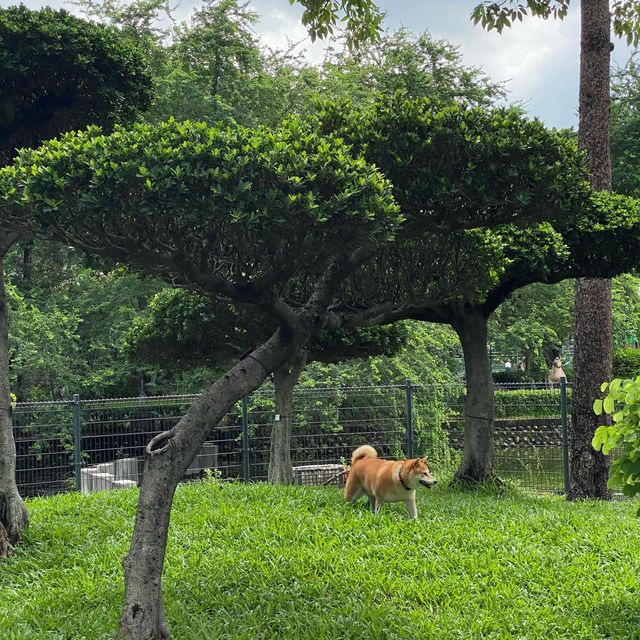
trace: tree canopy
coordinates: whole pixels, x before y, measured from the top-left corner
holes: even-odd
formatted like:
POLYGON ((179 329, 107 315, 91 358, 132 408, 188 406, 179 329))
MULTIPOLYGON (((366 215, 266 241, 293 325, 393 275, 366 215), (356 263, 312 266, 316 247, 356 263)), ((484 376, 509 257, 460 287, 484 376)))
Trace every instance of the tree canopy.
POLYGON ((464 227, 491 226, 507 222, 523 223, 574 216, 588 192, 582 154, 578 152, 575 140, 559 132, 549 131, 539 120, 527 120, 518 109, 502 108, 489 110, 458 103, 427 99, 409 100, 400 93, 390 97, 382 97, 369 108, 352 109, 348 103, 329 104, 318 114, 324 132, 337 132, 359 152, 377 164, 394 184, 394 194, 404 214, 412 222, 407 228, 412 232, 421 226, 464 227))
POLYGON ((116 29, 90 23, 61 10, 57 11, 47 7, 38 11, 33 11, 21 6, 0 9, 0 158, 0 162, 5 163, 14 155, 17 148, 32 146, 63 131, 95 124, 108 128, 115 123, 131 121, 135 114, 149 106, 152 83, 142 63, 142 56, 132 43, 126 43, 116 29))
POLYGON ((387 182, 362 159, 351 159, 345 146, 338 141, 319 137, 303 124, 293 121, 280 130, 209 127, 203 124, 170 122, 158 126, 137 125, 131 130, 118 129, 110 136, 95 129, 67 134, 36 149, 23 151, 14 166, 3 171, 3 197, 16 214, 15 223, 25 222, 23 205, 32 204, 31 222, 90 252, 130 262, 142 270, 167 275, 206 291, 260 304, 262 292, 286 281, 294 273, 318 273, 342 251, 353 249, 356 238, 390 238, 400 219, 387 182), (34 164, 40 167, 35 173, 30 169, 34 164))

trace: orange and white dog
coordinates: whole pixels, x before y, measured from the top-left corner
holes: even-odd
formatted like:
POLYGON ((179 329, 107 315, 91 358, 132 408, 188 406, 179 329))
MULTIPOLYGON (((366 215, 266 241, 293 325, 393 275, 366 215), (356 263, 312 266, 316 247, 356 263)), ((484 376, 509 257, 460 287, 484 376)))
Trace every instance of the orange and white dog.
POLYGON ((431 488, 437 483, 425 463, 426 458, 408 459, 403 461, 383 460, 379 458, 376 450, 367 444, 357 448, 352 454, 351 465, 344 491, 344 497, 347 502, 356 500, 364 494, 368 495, 372 511, 377 512, 383 503, 404 501, 406 505, 411 519, 418 518, 415 496, 415 491, 419 484, 431 488))

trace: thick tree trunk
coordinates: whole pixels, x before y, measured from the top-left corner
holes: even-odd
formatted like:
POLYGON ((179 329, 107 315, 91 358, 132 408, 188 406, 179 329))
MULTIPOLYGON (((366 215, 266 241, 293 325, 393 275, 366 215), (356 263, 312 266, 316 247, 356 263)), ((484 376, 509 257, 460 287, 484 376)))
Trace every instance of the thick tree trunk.
POLYGON ((462 461, 455 475, 455 480, 473 483, 481 482, 493 477, 493 455, 495 408, 493 382, 487 342, 488 335, 487 318, 480 310, 467 311, 456 316, 453 325, 461 341, 464 355, 467 388, 465 404, 464 445, 462 461))
POLYGON ((611 379, 612 373, 611 361, 612 339, 611 280, 596 281, 580 279, 576 284, 575 326, 576 344, 580 344, 580 349, 576 348, 574 359, 575 382, 573 392, 572 422, 570 436, 570 489, 568 498, 572 500, 593 498, 608 499, 612 496, 607 486, 609 471, 608 457, 593 449, 591 442, 596 429, 606 417, 596 415, 593 410, 593 400, 601 395, 600 388, 602 381, 611 379))
POLYGON ((154 438, 145 449, 145 467, 140 493, 133 536, 129 553, 125 560, 125 603, 121 623, 122 634, 129 640, 164 640, 170 636, 165 621, 161 590, 161 580, 172 500, 178 482, 191 462, 213 426, 218 423, 237 401, 260 386, 269 374, 289 359, 296 346, 291 340, 284 339, 279 330, 272 338, 245 358, 215 383, 191 407, 185 416, 176 426, 154 438))
POLYGON ((16 451, 14 439, 11 412, 9 366, 8 331, 8 302, 4 282, 4 257, 12 242, 4 236, 0 242, 0 556, 9 554, 12 546, 20 541, 22 534, 28 523, 26 507, 19 494, 16 482, 16 451))
MULTIPOLYGON (((577 282, 574 316, 575 338, 573 405, 570 441, 571 465, 571 478, 570 499, 607 498, 611 495, 606 486, 608 474, 608 462, 606 457, 592 449, 591 442, 595 430, 602 420, 593 413, 593 402, 599 394, 599 385, 612 376, 612 336, 611 281, 602 279, 582 279, 577 282)), ((611 190, 611 172, 609 134, 610 104, 610 17, 608 0, 581 0, 581 38, 579 120, 579 145, 586 150, 591 183, 595 189, 611 190)))
POLYGON ((307 355, 306 351, 301 351, 289 362, 277 369, 274 373, 275 401, 275 410, 277 418, 274 422, 271 433, 270 454, 268 469, 268 481, 271 483, 288 485, 293 483, 293 471, 291 459, 291 439, 293 415, 293 393, 296 385, 306 365, 307 355))

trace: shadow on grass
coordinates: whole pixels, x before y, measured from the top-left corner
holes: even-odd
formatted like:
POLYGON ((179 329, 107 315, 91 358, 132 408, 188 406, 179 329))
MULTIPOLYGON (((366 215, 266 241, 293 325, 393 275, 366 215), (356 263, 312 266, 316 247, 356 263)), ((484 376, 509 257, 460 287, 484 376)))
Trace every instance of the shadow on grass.
POLYGON ((613 601, 602 600, 594 609, 585 609, 576 611, 576 616, 588 619, 592 621, 594 633, 593 637, 611 640, 638 640, 640 636, 640 600, 636 593, 630 593, 623 598, 613 601))

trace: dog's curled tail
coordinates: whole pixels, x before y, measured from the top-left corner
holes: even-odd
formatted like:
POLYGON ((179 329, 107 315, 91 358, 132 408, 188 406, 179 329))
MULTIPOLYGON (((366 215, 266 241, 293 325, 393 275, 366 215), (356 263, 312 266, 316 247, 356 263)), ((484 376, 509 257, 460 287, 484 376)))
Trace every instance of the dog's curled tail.
POLYGON ((351 462, 352 467, 354 463, 360 459, 373 457, 374 458, 378 457, 378 453, 372 446, 368 445, 362 445, 355 450, 352 455, 351 462))

